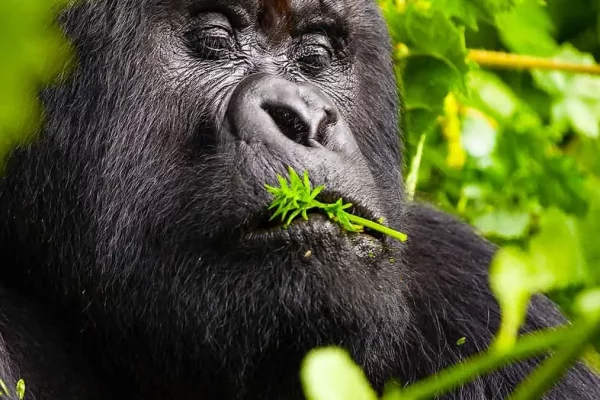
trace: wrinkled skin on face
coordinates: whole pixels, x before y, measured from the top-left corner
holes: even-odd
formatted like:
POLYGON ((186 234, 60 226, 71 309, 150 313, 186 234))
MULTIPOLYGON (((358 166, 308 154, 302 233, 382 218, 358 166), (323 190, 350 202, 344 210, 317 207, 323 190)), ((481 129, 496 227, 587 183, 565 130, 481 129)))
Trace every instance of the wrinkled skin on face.
MULTIPOLYGON (((8 354, 0 353, 7 375, 29 374, 28 386, 40 398, 60 393, 60 398, 246 398, 301 399, 297 376, 301 358, 313 347, 338 344, 348 349, 378 389, 393 376, 407 383, 486 347, 498 325, 499 311, 488 289, 485 270, 494 249, 463 225, 431 209, 405 203, 402 188, 397 96, 387 33, 375 3, 369 0, 121 0, 94 0, 70 10, 62 21, 77 50, 77 70, 63 83, 42 93, 48 117, 39 142, 14 152, 0 188, 0 211, 3 272, 0 311, 12 330, 0 328, 8 354), (401 243, 368 231, 363 234, 349 233, 320 215, 295 222, 287 229, 267 220, 270 197, 263 184, 276 184, 276 174, 285 174, 289 165, 299 172, 308 171, 313 185, 326 185, 321 201, 345 200, 353 203, 353 213, 371 219, 384 218, 386 224, 409 235, 409 242, 401 243), (25 309, 40 319, 17 318, 25 309), (26 349, 30 341, 41 344, 36 353, 26 349), (459 348, 452 344, 467 334, 468 342, 459 348), (68 381, 53 387, 57 375, 68 381)), ((525 364, 476 382, 457 395, 474 399, 506 392, 532 365, 525 364)), ((544 298, 536 299, 527 329, 560 322, 557 312, 544 298)), ((556 393, 590 393, 591 375, 579 368, 556 393)))

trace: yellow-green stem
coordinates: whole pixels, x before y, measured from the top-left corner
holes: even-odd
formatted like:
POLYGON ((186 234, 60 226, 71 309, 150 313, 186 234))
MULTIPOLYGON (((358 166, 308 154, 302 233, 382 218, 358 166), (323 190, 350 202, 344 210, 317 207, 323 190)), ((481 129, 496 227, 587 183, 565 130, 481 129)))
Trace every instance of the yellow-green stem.
POLYGON ((364 218, 359 217, 352 214, 348 214, 349 220, 354 223, 368 228, 379 232, 394 238, 403 242, 407 241, 407 235, 369 220, 364 218))

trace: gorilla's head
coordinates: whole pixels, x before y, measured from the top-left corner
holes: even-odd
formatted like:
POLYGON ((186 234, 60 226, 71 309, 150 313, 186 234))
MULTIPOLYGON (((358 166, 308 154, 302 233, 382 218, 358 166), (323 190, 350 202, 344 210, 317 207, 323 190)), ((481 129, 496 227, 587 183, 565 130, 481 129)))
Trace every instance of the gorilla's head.
POLYGON ((391 332, 399 335, 408 316, 401 300, 405 276, 402 260, 402 244, 374 234, 351 234, 317 214, 286 229, 269 222, 266 210, 271 198, 263 185, 276 183, 276 173, 285 174, 289 165, 299 172, 308 171, 314 185, 325 184, 322 201, 344 200, 354 204, 353 213, 372 219, 383 217, 388 225, 403 232, 400 143, 397 127, 397 101, 388 35, 374 0, 95 0, 84 2, 64 15, 64 25, 77 50, 77 68, 66 82, 43 93, 47 114, 45 129, 38 143, 13 155, 1 188, 2 246, 11 282, 34 291, 69 313, 89 336, 106 344, 102 356, 145 370, 192 374, 224 367, 251 374, 274 358, 289 358, 292 369, 309 348, 320 345, 337 343, 350 349, 367 370, 386 367, 371 361, 391 332))

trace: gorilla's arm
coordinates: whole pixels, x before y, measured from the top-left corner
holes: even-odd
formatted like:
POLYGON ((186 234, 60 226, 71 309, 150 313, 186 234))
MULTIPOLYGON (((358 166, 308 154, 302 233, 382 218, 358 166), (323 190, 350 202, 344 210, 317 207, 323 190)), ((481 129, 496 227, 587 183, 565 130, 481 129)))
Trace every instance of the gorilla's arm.
MULTIPOLYGON (((494 246, 477 235, 470 227, 448 215, 423 205, 415 205, 409 208, 410 232, 410 243, 407 255, 410 270, 414 272, 410 300, 415 320, 407 332, 409 364, 401 366, 411 373, 405 377, 412 380, 430 375, 473 354, 487 349, 500 324, 500 309, 489 289, 487 269, 495 251, 494 246), (466 337, 466 343, 461 346, 455 344, 460 337, 466 337)), ((485 398, 503 398, 530 372, 536 361, 530 360, 503 369, 484 379, 479 379, 455 393, 462 399, 485 398)), ((560 399, 574 398, 585 399, 600 399, 600 379, 581 364, 577 364, 547 398, 560 399)), ((531 303, 528 318, 523 328, 525 332, 563 324, 565 320, 552 302, 543 296, 536 296, 531 303)))

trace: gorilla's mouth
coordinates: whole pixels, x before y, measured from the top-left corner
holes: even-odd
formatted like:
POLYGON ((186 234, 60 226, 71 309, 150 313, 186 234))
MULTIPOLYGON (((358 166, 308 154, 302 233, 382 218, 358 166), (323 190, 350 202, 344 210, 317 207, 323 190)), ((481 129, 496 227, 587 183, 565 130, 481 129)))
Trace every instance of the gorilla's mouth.
MULTIPOLYGON (((382 243, 386 240, 385 235, 365 227, 363 232, 357 233, 345 231, 342 227, 329 219, 325 213, 317 209, 308 212, 308 221, 298 215, 286 228, 280 218, 270 220, 272 213, 266 210, 253 215, 243 227, 242 240, 248 244, 265 244, 269 242, 289 242, 318 237, 325 234, 339 236, 343 235, 356 236, 364 236, 382 243)), ((341 198, 346 199, 353 205, 346 211, 357 216, 374 221, 378 218, 377 213, 361 204, 351 200, 351 196, 346 196, 334 191, 325 190, 316 198, 323 203, 332 203, 341 198)))

